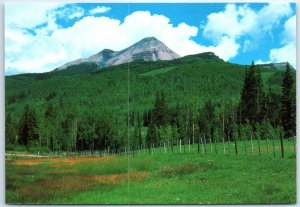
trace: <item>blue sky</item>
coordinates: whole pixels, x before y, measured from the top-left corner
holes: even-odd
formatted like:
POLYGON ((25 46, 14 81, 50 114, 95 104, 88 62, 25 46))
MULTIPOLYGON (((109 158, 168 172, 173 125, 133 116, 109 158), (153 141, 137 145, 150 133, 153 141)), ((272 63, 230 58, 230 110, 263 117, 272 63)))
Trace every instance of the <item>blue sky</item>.
POLYGON ((257 63, 280 62, 289 62, 296 68, 296 23, 295 4, 285 3, 281 4, 241 3, 237 4, 211 3, 131 3, 95 4, 97 3, 81 4, 34 3, 6 3, 5 8, 5 74, 9 75, 21 73, 42 72, 50 71, 69 61, 84 57, 88 57, 106 48, 120 50, 125 48, 145 37, 154 36, 181 56, 209 51, 213 52, 223 59, 232 63, 249 64, 253 61, 257 63))

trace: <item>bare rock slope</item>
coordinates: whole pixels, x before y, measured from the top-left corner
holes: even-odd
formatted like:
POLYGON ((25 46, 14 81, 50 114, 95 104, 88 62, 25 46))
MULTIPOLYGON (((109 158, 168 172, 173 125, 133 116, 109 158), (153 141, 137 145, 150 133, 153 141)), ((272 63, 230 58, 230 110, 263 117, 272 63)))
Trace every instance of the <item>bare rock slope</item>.
POLYGON ((149 61, 166 60, 170 60, 180 58, 180 56, 170 49, 163 43, 154 37, 149 37, 143 39, 129 47, 123 50, 119 51, 114 51, 109 49, 105 49, 98 53, 89 57, 90 58, 84 58, 69 62, 59 67, 58 70, 63 70, 70 66, 75 65, 86 62, 96 63, 99 67, 106 67, 134 61, 139 60, 149 61))

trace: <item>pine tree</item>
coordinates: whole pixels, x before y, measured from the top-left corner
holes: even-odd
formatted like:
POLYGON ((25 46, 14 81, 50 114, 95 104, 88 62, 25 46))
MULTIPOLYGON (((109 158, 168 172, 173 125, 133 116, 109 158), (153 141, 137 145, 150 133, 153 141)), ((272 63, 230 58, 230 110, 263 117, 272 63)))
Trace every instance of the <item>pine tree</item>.
POLYGON ((142 137, 141 126, 141 122, 139 113, 137 113, 137 125, 138 131, 137 135, 138 133, 137 140, 137 144, 140 145, 142 144, 142 137))
POLYGON ((163 92, 159 93, 159 91, 156 95, 155 104, 154 102, 153 117, 154 122, 158 127, 164 125, 166 125, 167 124, 169 119, 168 116, 168 110, 166 101, 165 96, 165 95, 163 92))
POLYGON ((146 143, 149 147, 150 145, 151 147, 152 143, 157 144, 158 142, 158 133, 156 125, 155 125, 152 120, 149 125, 148 132, 147 130, 146 143))
POLYGON ((16 144, 16 136, 17 134, 15 128, 16 127, 12 120, 11 116, 9 115, 11 114, 7 114, 5 121, 5 142, 6 146, 8 144, 16 144))
POLYGON ((289 64, 287 64, 286 69, 283 80, 282 87, 281 108, 281 121, 284 131, 284 135, 286 138, 295 135, 296 124, 296 120, 295 99, 295 92, 293 92, 293 79, 291 75, 291 68, 290 70, 289 64))
POLYGON ((44 114, 45 117, 45 121, 48 132, 48 139, 50 139, 46 142, 50 143, 48 145, 52 151, 57 150, 58 150, 59 146, 59 140, 61 133, 61 129, 62 129, 59 123, 57 109, 52 105, 54 104, 50 103, 47 108, 44 114))
POLYGON ((262 112, 264 98, 263 87, 260 71, 260 70, 256 68, 253 62, 252 63, 252 64, 248 70, 246 70, 243 89, 242 90, 239 107, 240 107, 238 111, 239 111, 240 120, 244 123, 248 120, 253 127, 257 121, 261 121, 263 113, 262 112))
POLYGON ((20 120, 19 129, 19 144, 27 146, 28 145, 30 141, 34 141, 38 139, 37 126, 37 119, 35 111, 29 107, 28 103, 25 107, 23 114, 20 120))

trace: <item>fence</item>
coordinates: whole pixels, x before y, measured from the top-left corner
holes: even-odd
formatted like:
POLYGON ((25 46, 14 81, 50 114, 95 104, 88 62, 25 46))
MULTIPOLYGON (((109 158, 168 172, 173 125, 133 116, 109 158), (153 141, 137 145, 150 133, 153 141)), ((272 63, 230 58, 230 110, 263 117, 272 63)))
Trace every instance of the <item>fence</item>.
POLYGON ((266 154, 275 157, 284 157, 286 152, 295 157, 296 155, 296 137, 292 137, 288 139, 273 139, 259 140, 261 139, 254 140, 252 136, 249 140, 238 140, 240 141, 233 140, 232 142, 229 136, 226 141, 223 138, 221 143, 211 139, 206 140, 203 136, 197 139, 188 139, 185 144, 180 138, 174 145, 170 140, 164 142, 160 142, 157 146, 153 143, 146 145, 145 144, 133 146, 128 146, 117 149, 110 147, 108 147, 103 150, 70 151, 59 151, 48 153, 38 153, 38 155, 23 154, 11 152, 4 155, 7 157, 11 157, 18 158, 22 157, 37 158, 59 156, 69 156, 73 157, 82 156, 136 156, 160 154, 168 154, 172 153, 185 154, 197 154, 201 155, 212 154, 223 154, 224 156, 235 155, 260 155, 266 154))

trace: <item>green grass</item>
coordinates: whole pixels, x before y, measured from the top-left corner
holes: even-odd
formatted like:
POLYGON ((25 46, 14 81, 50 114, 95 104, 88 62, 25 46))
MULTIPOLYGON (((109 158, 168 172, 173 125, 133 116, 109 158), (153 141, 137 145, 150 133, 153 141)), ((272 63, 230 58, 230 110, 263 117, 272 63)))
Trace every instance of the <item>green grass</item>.
MULTIPOLYGON (((258 153, 258 146, 254 145, 253 154, 250 140, 246 142, 248 151, 245 153, 242 140, 238 142, 239 155, 235 155, 233 142, 230 146, 232 152, 229 156, 229 145, 226 146, 226 155, 223 154, 223 143, 217 143, 217 154, 206 145, 207 149, 206 154, 198 153, 197 144, 191 146, 190 151, 188 146, 185 146, 185 153, 179 154, 177 146, 173 148, 173 154, 170 147, 166 150, 157 148, 151 156, 148 150, 135 152, 135 155, 110 157, 62 158, 26 160, 6 160, 6 202, 17 204, 131 204, 294 204, 296 200, 296 163, 293 142, 285 140, 285 158, 280 158, 280 144, 277 139, 274 158, 272 149, 267 152, 265 142, 261 141, 261 154, 258 153)), ((271 148, 271 142, 267 145, 271 148)))

